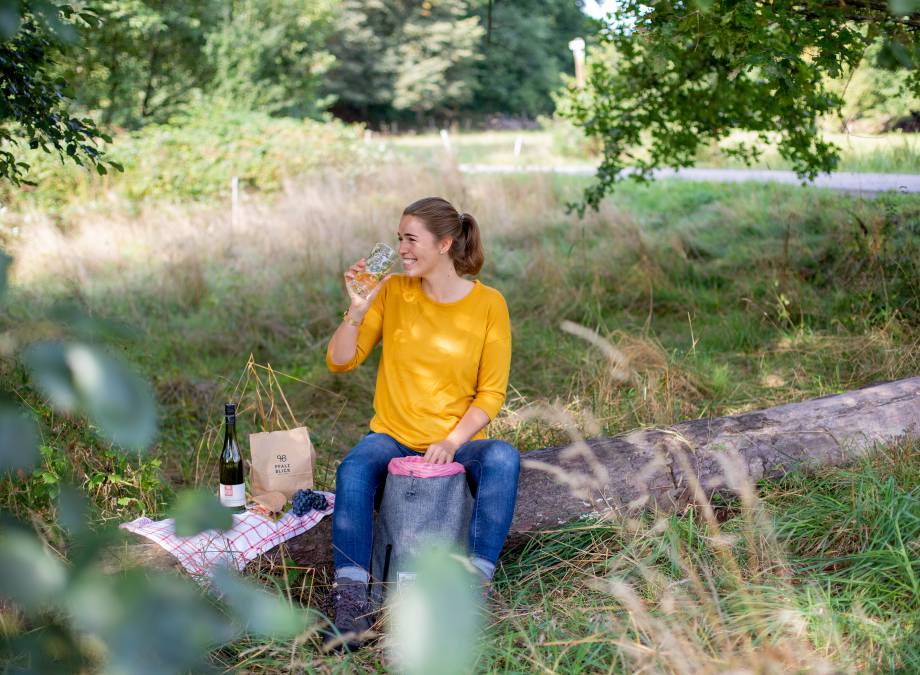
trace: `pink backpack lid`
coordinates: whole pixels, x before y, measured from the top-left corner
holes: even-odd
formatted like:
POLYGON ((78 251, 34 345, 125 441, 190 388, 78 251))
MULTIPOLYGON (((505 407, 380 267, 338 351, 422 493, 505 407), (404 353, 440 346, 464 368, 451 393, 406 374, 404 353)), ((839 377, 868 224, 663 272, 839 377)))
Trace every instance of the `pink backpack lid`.
POLYGON ((434 464, 426 461, 423 455, 392 458, 388 464, 388 473, 394 475, 422 478, 439 477, 449 476, 465 472, 463 465, 457 462, 453 462, 446 464, 434 464))

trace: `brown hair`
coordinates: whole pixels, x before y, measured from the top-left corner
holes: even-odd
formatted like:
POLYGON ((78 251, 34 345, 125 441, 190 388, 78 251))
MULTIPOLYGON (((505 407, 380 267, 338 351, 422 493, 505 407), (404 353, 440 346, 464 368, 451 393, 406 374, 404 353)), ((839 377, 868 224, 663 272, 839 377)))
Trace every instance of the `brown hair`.
POLYGON ((448 237, 453 239, 449 254, 459 275, 476 275, 481 270, 484 260, 484 253, 478 223, 471 214, 460 212, 445 199, 437 197, 428 197, 413 202, 403 211, 403 216, 413 216, 419 218, 438 241, 448 237))

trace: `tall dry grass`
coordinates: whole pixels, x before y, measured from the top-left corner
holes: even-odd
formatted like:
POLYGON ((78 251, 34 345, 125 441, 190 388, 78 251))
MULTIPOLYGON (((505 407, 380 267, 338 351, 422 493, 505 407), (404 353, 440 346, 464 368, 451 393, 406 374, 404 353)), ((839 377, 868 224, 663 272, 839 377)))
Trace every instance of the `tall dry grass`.
MULTIPOLYGON (((853 619, 834 612, 822 590, 794 577, 789 556, 741 456, 727 452, 719 460, 718 474, 698 478, 689 458, 681 448, 674 457, 686 474, 691 499, 683 514, 647 513, 639 517, 595 516, 580 525, 541 535, 535 547, 504 571, 514 583, 504 588, 495 619, 508 633, 485 653, 489 669, 509 661, 501 642, 516 644, 514 658, 528 661, 536 672, 567 672, 574 662, 587 672, 718 673, 856 672, 877 656, 863 653, 845 638, 840 622, 853 619), (545 609, 562 606, 562 614, 540 624, 545 609), (718 505, 708 485, 724 485, 718 505), (582 661, 566 653, 591 646, 582 661), (557 636, 575 632, 571 638, 557 636)), ((651 372, 667 370, 667 359, 644 343, 621 338, 617 344, 589 329, 570 323, 562 328, 592 344, 606 359, 604 370, 611 381, 641 387, 651 372)), ((565 452, 588 453, 587 464, 599 465, 575 418, 564 407, 548 406, 531 410, 528 419, 541 418, 563 429, 569 439, 565 452)), ((585 498, 594 489, 593 476, 557 475, 575 498, 585 498)), ((683 395, 680 385, 664 385, 683 395)), ((584 425, 596 432, 595 420, 584 425)))
MULTIPOLYGON (((424 195, 440 195, 477 217, 487 238, 537 236, 542 229, 569 219, 551 177, 537 176, 524 180, 469 181, 449 165, 440 173, 423 166, 405 166, 372 175, 358 176, 330 172, 307 183, 287 183, 280 195, 268 198, 257 194, 243 195, 237 219, 232 223, 229 196, 224 207, 158 202, 137 212, 128 204, 98 202, 71 213, 69 223, 35 210, 12 216, 19 234, 6 244, 15 258, 14 277, 19 284, 41 288, 88 289, 97 284, 124 284, 133 280, 159 279, 159 289, 167 293, 173 286, 186 287, 186 298, 194 302, 196 286, 209 277, 208 268, 215 265, 225 272, 244 276, 249 284, 269 283, 283 268, 300 267, 314 276, 339 273, 378 239, 393 240, 404 207, 424 195)), ((610 214, 593 215, 593 222, 610 214)))
MULTIPOLYGON (((308 182, 288 182, 279 195, 244 194, 237 218, 232 223, 229 200, 221 207, 159 202, 136 212, 132 204, 103 200, 69 212, 67 221, 38 212, 11 213, 20 233, 5 244, 15 258, 14 277, 19 292, 38 304, 56 296, 77 297, 92 313, 113 313, 142 327, 163 346, 154 366, 169 362, 178 350, 238 358, 237 370, 254 350, 263 361, 280 344, 287 350, 303 335, 297 356, 321 351, 342 309, 341 272, 376 240, 393 240, 402 208, 422 195, 440 194, 479 219, 487 242, 487 272, 510 301, 521 354, 541 367, 517 366, 528 387, 513 376, 506 409, 512 412, 557 399, 588 430, 591 417, 600 430, 621 430, 653 424, 668 424, 700 414, 723 414, 826 392, 836 386, 902 376, 917 364, 920 341, 914 328, 894 314, 885 325, 862 330, 823 331, 819 324, 835 325, 837 309, 822 301, 826 291, 801 278, 781 243, 774 244, 774 220, 800 222, 804 233, 820 227, 809 209, 826 211, 810 193, 797 205, 777 205, 775 218, 762 214, 770 190, 725 191, 662 185, 650 197, 637 190, 622 193, 581 222, 566 212, 566 201, 577 197, 580 186, 545 174, 526 176, 466 176, 454 164, 408 163, 371 174, 325 173, 308 182), (597 353, 581 353, 557 337, 567 319, 610 338, 623 357, 622 372, 611 374, 597 353), (740 221, 753 242, 749 251, 713 223, 714 217, 729 224, 740 221), (718 337, 723 346, 697 350, 702 323, 724 321, 724 328, 710 328, 703 344, 718 337), (791 313, 781 299, 796 296, 796 288, 811 306, 791 313), (817 315, 818 330, 808 329, 801 318, 808 310, 817 315), (176 315, 195 315, 195 319, 174 327, 176 315), (222 312, 229 317, 222 324, 211 321, 222 312)), ((560 427, 544 422, 523 423, 507 413, 494 427, 526 447, 565 441, 560 427)), ((829 227, 825 240, 806 234, 793 252, 814 240, 836 252, 840 233, 829 227)), ((167 395, 196 388, 180 379, 163 385, 167 395)), ((881 218, 891 207, 858 207, 881 218)), ((365 391, 373 383, 359 374, 356 387, 365 391)), ((861 277, 850 285, 861 290, 869 282, 861 277)))

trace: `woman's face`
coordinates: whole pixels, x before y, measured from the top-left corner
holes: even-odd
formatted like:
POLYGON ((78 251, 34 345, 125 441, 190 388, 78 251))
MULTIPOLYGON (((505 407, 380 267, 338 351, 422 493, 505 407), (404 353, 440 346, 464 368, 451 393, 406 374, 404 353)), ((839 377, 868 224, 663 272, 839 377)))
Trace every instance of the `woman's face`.
POLYGON ((400 242, 399 252, 406 275, 413 277, 425 277, 444 264, 452 264, 447 254, 441 254, 440 250, 449 248, 449 241, 445 240, 439 243, 420 219, 414 216, 403 216, 399 224, 398 237, 400 242))

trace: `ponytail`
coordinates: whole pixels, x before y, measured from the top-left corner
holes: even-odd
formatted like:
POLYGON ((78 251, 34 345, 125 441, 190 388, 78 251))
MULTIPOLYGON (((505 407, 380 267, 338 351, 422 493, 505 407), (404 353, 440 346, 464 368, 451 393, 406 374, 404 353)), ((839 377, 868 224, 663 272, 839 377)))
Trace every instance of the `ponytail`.
POLYGON ((484 254, 479 226, 474 217, 468 213, 460 214, 461 236, 456 240, 451 248, 452 255, 458 274, 463 275, 477 275, 484 264, 484 254), (453 255, 455 249, 457 249, 457 254, 453 255))

